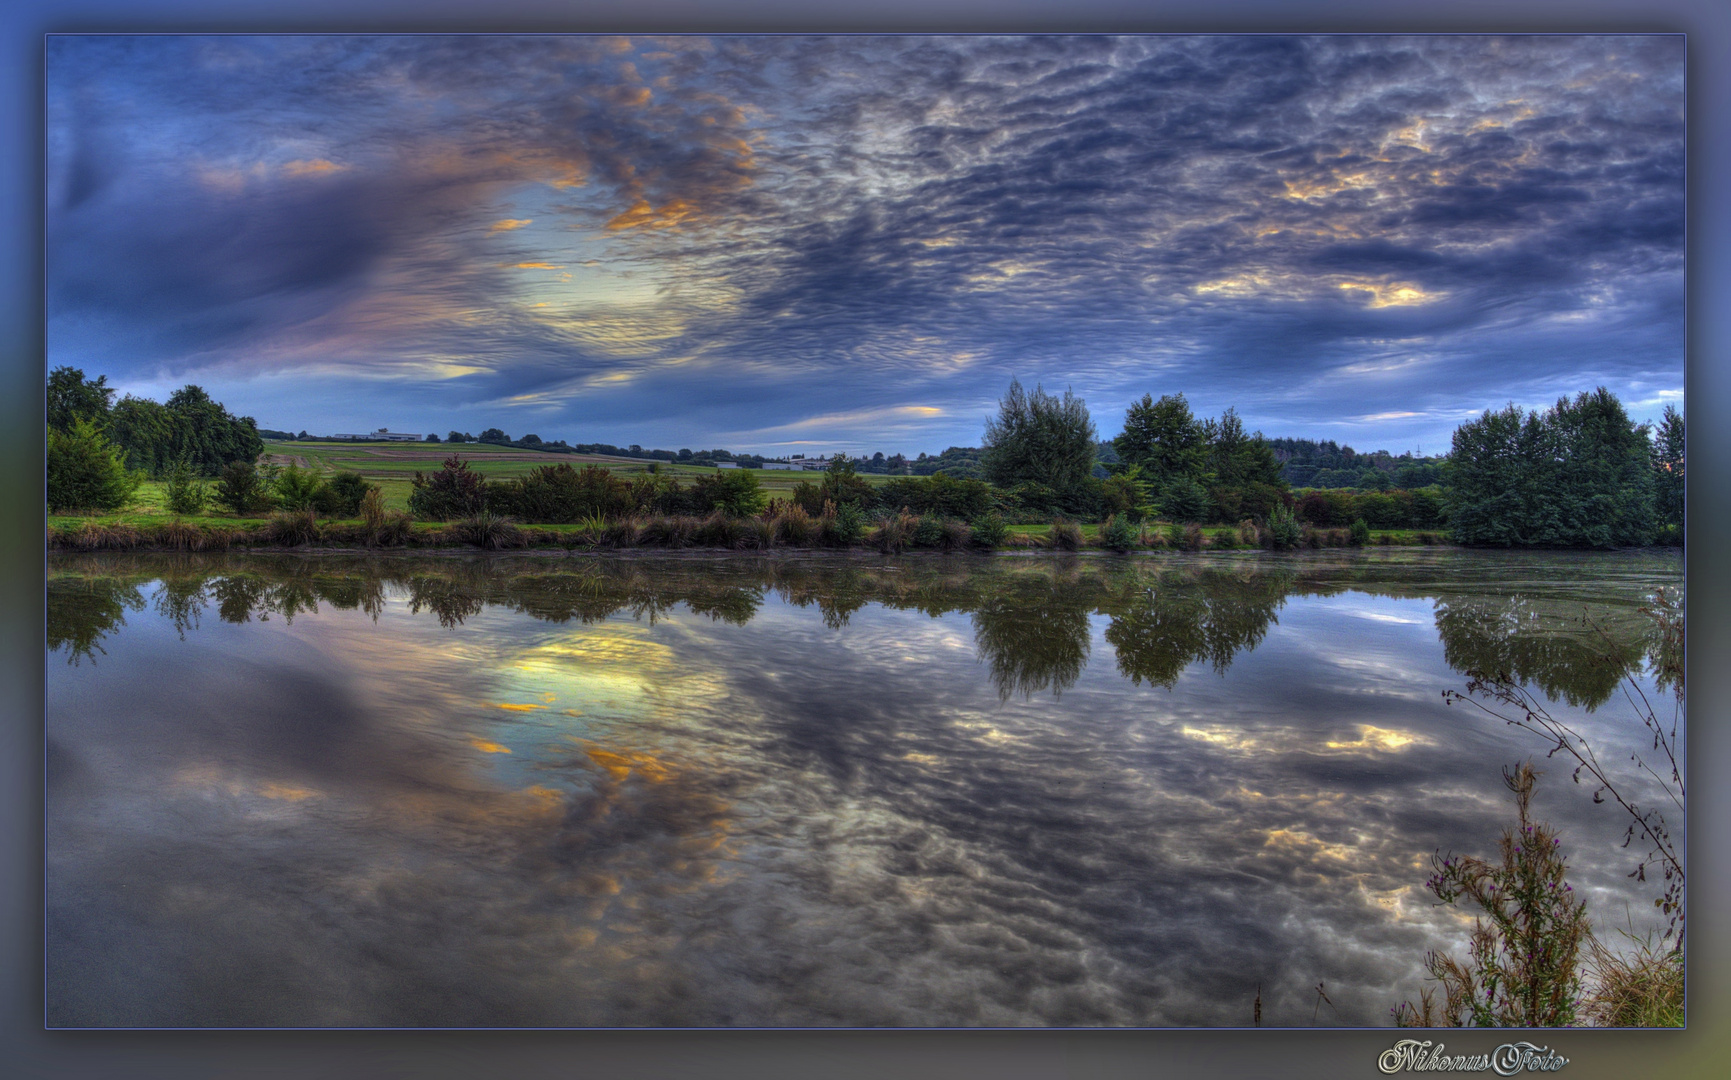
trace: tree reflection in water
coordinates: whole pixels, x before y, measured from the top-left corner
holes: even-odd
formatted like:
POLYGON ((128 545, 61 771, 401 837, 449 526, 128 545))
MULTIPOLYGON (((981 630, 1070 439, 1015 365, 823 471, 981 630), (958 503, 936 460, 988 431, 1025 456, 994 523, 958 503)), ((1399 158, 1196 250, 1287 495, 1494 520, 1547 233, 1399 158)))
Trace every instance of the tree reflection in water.
POLYGON ((1510 593, 1447 573, 1425 573, 1449 564, 1423 560, 1132 558, 1101 557, 857 560, 731 558, 685 559, 491 559, 142 555, 56 555, 49 568, 46 644, 75 664, 102 654, 101 642, 124 627, 126 611, 144 611, 148 583, 159 583, 149 604, 184 636, 210 606, 228 624, 317 611, 320 604, 378 617, 393 600, 454 630, 492 606, 551 622, 594 623, 619 616, 654 622, 679 607, 725 624, 746 626, 771 594, 798 608, 817 607, 824 627, 840 630, 865 605, 971 617, 977 653, 1002 698, 1062 692, 1075 684, 1089 661, 1093 619, 1103 616, 1118 671, 1132 681, 1170 688, 1190 665, 1205 661, 1223 675, 1239 653, 1257 648, 1289 596, 1359 592, 1394 598, 1431 598, 1447 662, 1455 669, 1503 672, 1573 706, 1596 707, 1661 648, 1635 610, 1643 597, 1585 598, 1562 585, 1548 593, 1510 593))

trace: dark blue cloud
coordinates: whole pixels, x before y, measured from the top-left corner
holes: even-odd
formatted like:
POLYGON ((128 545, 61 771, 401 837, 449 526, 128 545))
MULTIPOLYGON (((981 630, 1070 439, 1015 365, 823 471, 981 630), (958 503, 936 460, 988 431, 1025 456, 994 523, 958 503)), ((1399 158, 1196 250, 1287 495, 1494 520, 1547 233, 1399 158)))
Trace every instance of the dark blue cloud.
POLYGON ((195 376, 271 426, 525 427, 573 439, 768 445, 811 418, 914 405, 939 410, 906 431, 839 422, 802 436, 842 447, 920 450, 978 441, 979 416, 1012 377, 1076 387, 1109 434, 1124 404, 1146 392, 1182 391, 1213 412, 1235 403, 1255 427, 1376 444, 1442 443, 1463 413, 1602 381, 1653 414, 1658 390, 1680 390, 1683 189, 1682 42, 1676 37, 1256 38, 54 38, 49 47, 49 363, 74 363, 145 388, 195 376), (402 417, 355 404, 360 386, 388 387, 402 417))

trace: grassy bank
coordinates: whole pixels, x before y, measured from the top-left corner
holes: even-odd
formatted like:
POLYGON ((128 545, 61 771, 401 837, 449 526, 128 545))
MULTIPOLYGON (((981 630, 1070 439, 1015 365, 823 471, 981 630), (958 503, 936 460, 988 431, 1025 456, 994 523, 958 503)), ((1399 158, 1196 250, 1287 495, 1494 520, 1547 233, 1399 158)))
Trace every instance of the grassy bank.
MULTIPOLYGON (((923 548, 952 551, 1104 549, 1100 525, 1010 525, 997 543, 982 542, 963 522, 946 521, 944 530, 920 535, 912 519, 879 521, 856 538, 840 537, 824 519, 782 514, 745 518, 643 517, 562 524, 527 525, 491 515, 445 523, 402 521, 384 526, 361 519, 318 518, 309 513, 279 513, 264 517, 205 515, 178 517, 156 504, 102 516, 52 515, 47 520, 46 546, 56 550, 145 550, 210 551, 306 547, 367 548, 611 549, 632 548, 748 550, 779 548, 898 551, 923 548)), ((1245 550, 1266 546, 1253 530, 1232 527, 1175 529, 1159 522, 1139 527, 1130 545, 1115 550, 1245 550)), ((1418 546, 1445 542, 1438 534, 1391 530, 1372 534, 1372 546, 1418 546)), ((1298 548, 1347 546, 1346 530, 1320 530, 1308 535, 1298 548)))

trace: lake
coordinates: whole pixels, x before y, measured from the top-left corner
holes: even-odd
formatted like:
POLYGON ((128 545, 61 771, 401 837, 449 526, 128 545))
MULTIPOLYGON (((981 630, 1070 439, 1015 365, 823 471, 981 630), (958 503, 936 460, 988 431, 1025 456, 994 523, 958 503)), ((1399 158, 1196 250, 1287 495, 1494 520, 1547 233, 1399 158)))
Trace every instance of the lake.
POLYGON ((1421 990, 1427 949, 1463 951, 1471 918, 1424 891, 1433 851, 1490 856, 1515 813, 1500 770, 1531 756, 1543 771, 1533 807, 1560 830, 1574 883, 1599 929, 1651 930, 1659 884, 1633 882, 1621 811, 1593 800, 1538 738, 1443 696, 1475 669, 1510 671, 1589 736, 1603 761, 1621 763, 1650 740, 1619 686, 1626 673, 1670 716, 1671 696, 1653 684, 1644 598, 1683 583, 1676 553, 1523 553, 1385 549, 1359 552, 1041 556, 51 556, 47 565, 46 1020, 52 1026, 1249 1026, 1258 992, 1265 1026, 1388 1025, 1390 1008, 1421 990))

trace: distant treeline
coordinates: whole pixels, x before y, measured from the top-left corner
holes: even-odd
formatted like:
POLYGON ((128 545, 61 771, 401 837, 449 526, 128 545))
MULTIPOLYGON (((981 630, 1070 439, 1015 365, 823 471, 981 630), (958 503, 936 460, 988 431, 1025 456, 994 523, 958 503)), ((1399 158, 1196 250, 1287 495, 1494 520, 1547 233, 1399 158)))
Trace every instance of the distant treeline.
POLYGON ((1295 488, 1311 487, 1327 489, 1356 488, 1372 490, 1407 489, 1430 487, 1442 482, 1444 458, 1415 456, 1409 452, 1396 457, 1384 449, 1362 454, 1331 440, 1323 441, 1295 438, 1270 438, 1267 442, 1282 467, 1282 476, 1295 488))

